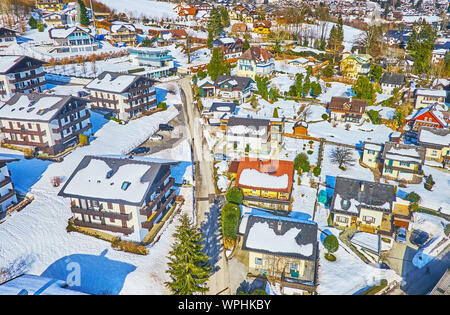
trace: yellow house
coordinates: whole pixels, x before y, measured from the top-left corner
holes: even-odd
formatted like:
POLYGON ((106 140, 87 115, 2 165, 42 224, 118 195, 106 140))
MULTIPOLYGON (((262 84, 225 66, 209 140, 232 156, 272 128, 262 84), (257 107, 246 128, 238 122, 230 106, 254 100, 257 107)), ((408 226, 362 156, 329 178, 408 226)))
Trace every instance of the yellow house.
POLYGON ((236 10, 234 10, 230 9, 229 11, 228 9, 229 18, 232 20, 238 20, 239 18, 239 16, 236 10))
POLYGON ((421 147, 425 149, 425 160, 440 163, 445 163, 449 160, 450 154, 450 130, 448 129, 437 128, 427 127, 420 127, 418 135, 418 143, 421 147))
POLYGON ((340 70, 343 77, 357 78, 360 75, 364 75, 368 73, 370 69, 370 62, 372 58, 370 55, 364 54, 353 54, 345 53, 340 64, 340 70))
POLYGON ((315 292, 317 281, 317 274, 316 270, 318 254, 318 250, 317 233, 318 229, 316 223, 312 223, 293 221, 283 219, 271 218, 249 215, 242 218, 239 231, 242 240, 241 242, 242 250, 247 252, 249 258, 248 267, 248 271, 255 276, 263 275, 275 278, 281 282, 283 287, 288 287, 303 290, 303 294, 311 293, 315 292))
POLYGON ((132 47, 136 46, 137 42, 136 29, 133 24, 112 24, 110 29, 110 33, 111 43, 113 45, 132 47))
POLYGON ((380 163, 381 159, 382 145, 375 143, 368 142, 364 142, 363 145, 363 153, 362 162, 366 165, 371 168, 378 168, 378 163, 380 163))
POLYGON ((271 23, 270 21, 254 21, 253 24, 253 28, 255 33, 260 34, 268 34, 270 33, 271 23))
POLYGON ((58 11, 63 10, 64 6, 63 0, 36 0, 36 5, 37 9, 51 11, 58 11))
POLYGON ((237 69, 237 77, 245 77, 255 79, 256 75, 263 76, 268 75, 275 70, 274 55, 267 50, 262 48, 258 46, 252 46, 239 57, 238 58, 236 67, 237 69))
POLYGON ((293 161, 251 159, 243 158, 239 163, 236 177, 235 186, 241 189, 244 197, 244 205, 251 206, 287 211, 291 210, 291 196, 293 181, 294 165, 293 161))
POLYGON ((423 148, 411 145, 399 144, 389 142, 385 144, 382 157, 383 161, 383 167, 382 176, 389 179, 414 183, 421 183, 423 176, 422 166, 425 158, 425 149, 423 148))

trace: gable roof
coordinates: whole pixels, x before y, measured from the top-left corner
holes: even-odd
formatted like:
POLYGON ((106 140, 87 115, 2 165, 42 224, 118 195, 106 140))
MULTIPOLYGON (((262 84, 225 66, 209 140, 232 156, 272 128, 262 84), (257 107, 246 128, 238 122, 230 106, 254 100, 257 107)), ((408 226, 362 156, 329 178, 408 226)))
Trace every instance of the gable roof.
MULTIPOLYGON (((406 121, 417 120, 423 115, 427 113, 429 113, 436 121, 439 124, 444 128, 448 126, 448 124, 444 116, 445 116, 443 111, 437 109, 436 102, 436 104, 430 105, 430 106, 419 109, 408 116, 406 117, 406 121)), ((427 123, 431 123, 429 122, 427 121, 427 123)))
POLYGON ((97 200, 107 202, 140 206, 145 202, 145 198, 150 191, 170 168, 170 165, 177 164, 178 162, 157 161, 153 159, 131 159, 125 156, 89 156, 84 157, 69 178, 58 194, 59 196, 76 198, 79 197, 97 200), (126 189, 124 189, 124 183, 128 183, 126 189))
POLYGON ((403 85, 405 82, 405 76, 402 74, 395 73, 389 72, 384 72, 380 80, 380 83, 389 84, 399 85, 403 85))
POLYGON ((450 129, 435 128, 420 126, 418 134, 418 144, 425 147, 433 147, 437 148, 450 147, 450 129))
POLYGON ((31 121, 51 121, 59 112, 63 107, 66 104, 73 99, 75 99, 87 102, 89 100, 69 95, 64 95, 32 94, 17 93, 0 108, 0 119, 7 119, 31 121))
POLYGON ((392 205, 395 198, 394 186, 375 182, 337 176, 333 196, 330 207, 331 211, 354 216, 358 216, 362 207, 373 210, 386 212, 390 213, 392 210, 392 205))
POLYGON ((425 151, 423 148, 416 146, 389 142, 385 142, 382 158, 384 159, 395 160, 405 162, 410 162, 414 163, 423 164, 425 157, 425 151))
POLYGON ((333 111, 342 111, 358 115, 362 115, 365 113, 365 109, 367 105, 367 101, 365 100, 356 99, 345 97, 339 97, 333 96, 330 101, 328 105, 328 110, 333 111))
POLYGON ((136 29, 134 25, 133 24, 123 23, 119 23, 115 24, 112 24, 110 28, 110 32, 113 33, 114 33, 118 32, 121 28, 125 28, 130 31, 132 32, 136 32, 136 29))
POLYGON ((318 244, 317 239, 317 232, 318 228, 316 223, 312 222, 304 222, 284 220, 279 220, 272 218, 250 215, 247 219, 247 224, 244 236, 242 249, 245 250, 273 255, 289 257, 313 261, 317 258, 317 248, 318 244))
POLYGON ((41 65, 45 64, 45 62, 28 56, 23 55, 19 56, 20 55, 0 55, 0 74, 5 74, 11 72, 15 67, 19 66, 22 62, 26 61, 30 61, 34 63, 37 63, 41 65))
POLYGON ((263 119, 247 117, 239 116, 231 116, 228 120, 226 134, 239 136, 250 137, 260 137, 267 136, 270 123, 270 119, 263 119))
POLYGON ((114 93, 122 93, 129 89, 136 81, 141 80, 156 82, 144 76, 131 74, 123 74, 121 73, 104 71, 96 78, 90 82, 85 86, 87 89, 94 90, 109 92, 114 93))
POLYGON ((235 103, 231 102, 213 102, 211 106, 209 111, 212 112, 216 111, 219 112, 223 112, 234 113, 237 105, 235 103))
POLYGON ((267 62, 270 58, 274 58, 273 54, 267 50, 258 46, 252 46, 239 57, 238 59, 249 59, 255 61, 255 63, 263 63, 267 62))
POLYGON ((216 78, 215 85, 217 87, 219 87, 226 82, 232 86, 234 90, 241 90, 245 89, 248 85, 254 82, 251 78, 243 77, 221 75, 220 75, 216 78))
POLYGON ((48 31, 51 39, 62 39, 66 38, 74 32, 76 31, 80 31, 92 37, 93 37, 88 30, 82 28, 77 26, 67 28, 67 27, 62 28, 60 27, 53 28, 48 31))
POLYGON ((3 37, 16 36, 16 34, 17 32, 8 28, 4 27, 0 27, 0 37, 3 37))

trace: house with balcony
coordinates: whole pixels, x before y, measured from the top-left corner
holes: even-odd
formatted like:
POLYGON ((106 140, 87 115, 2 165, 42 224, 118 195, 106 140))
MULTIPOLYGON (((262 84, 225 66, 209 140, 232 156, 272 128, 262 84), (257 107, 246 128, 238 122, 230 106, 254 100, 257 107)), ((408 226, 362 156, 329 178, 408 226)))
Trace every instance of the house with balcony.
POLYGON ((63 0, 36 0, 36 8, 40 10, 49 11, 60 11, 64 9, 64 4, 63 0))
POLYGON ((87 108, 88 99, 67 95, 29 94, 17 93, 0 108, 0 129, 3 136, 2 142, 6 144, 10 144, 32 149, 36 152, 41 152, 53 155, 57 154, 78 143, 80 134, 90 135, 92 125, 90 122, 90 113, 87 108))
POLYGON ((85 156, 76 168, 60 191, 58 195, 70 199, 71 210, 73 214, 74 224, 81 227, 86 227, 123 234, 133 240, 142 241, 148 233, 161 219, 174 204, 177 191, 173 188, 175 181, 171 174, 171 167, 178 162, 168 162, 161 160, 152 160, 133 158, 129 158, 125 156, 85 156))
POLYGON ((343 53, 342 60, 340 64, 340 69, 342 76, 352 78, 356 78, 360 75, 364 75, 368 74, 370 69, 370 65, 372 58, 369 54, 348 53, 343 53))
POLYGON ((276 279, 281 282, 281 286, 283 291, 287 288, 292 288, 304 294, 310 294, 316 291, 317 282, 319 249, 317 237, 318 228, 316 223, 311 221, 296 221, 281 217, 270 218, 261 216, 249 215, 241 220, 239 231, 241 242, 242 250, 248 253, 248 272, 255 276, 266 276, 276 279))
POLYGON ((238 38, 222 37, 213 41, 213 48, 219 48, 220 50, 223 54, 225 59, 235 59, 241 56, 242 55, 243 45, 243 41, 238 38))
POLYGON ((385 237, 392 237, 394 229, 392 209, 394 208, 396 201, 394 186, 380 183, 337 176, 332 199, 330 205, 330 209, 333 225, 343 228, 352 227, 360 231, 381 235, 385 237))
POLYGON ((450 119, 449 118, 448 111, 446 110, 446 106, 438 103, 436 103, 426 107, 418 109, 414 111, 410 115, 406 117, 406 123, 409 128, 409 136, 414 136, 413 133, 416 133, 420 127, 428 127, 438 129, 448 128, 450 119))
POLYGON ((219 75, 214 82, 215 86, 215 95, 218 97, 229 100, 236 100, 240 104, 244 102, 251 97, 252 93, 254 89, 255 82, 251 78, 245 77, 231 76, 223 75, 219 75))
POLYGON ((139 115, 142 111, 151 109, 157 107, 156 92, 154 85, 155 81, 151 79, 141 75, 126 74, 111 72, 103 72, 96 78, 87 84, 85 87, 89 92, 91 101, 90 108, 103 110, 109 112, 115 117, 124 120, 128 120, 133 117, 139 115))
POLYGON ((137 35, 135 26, 133 24, 123 23, 117 23, 111 25, 109 34, 110 38, 110 42, 113 46, 120 47, 132 47, 136 46, 137 42, 137 35))
POLYGON ((0 27, 0 47, 3 46, 8 46, 13 43, 16 43, 16 31, 4 27, 0 27))
POLYGON ((363 116, 365 112, 367 105, 367 101, 365 100, 356 99, 345 97, 341 97, 333 96, 328 104, 327 110, 332 120, 342 122, 348 122, 359 123, 363 116))
POLYGON ((7 163, 17 161, 20 159, 12 158, 6 155, 0 154, 0 220, 4 218, 9 207, 16 205, 18 201, 17 198, 14 187, 14 183, 11 180, 11 174, 7 167, 7 163))
POLYGON ((6 101, 16 93, 29 93, 34 92, 39 93, 44 91, 47 83, 45 77, 45 73, 42 66, 46 62, 27 56, 5 55, 0 55, 0 100, 6 101))
POLYGON ((447 91, 445 90, 423 89, 416 89, 414 93, 415 97, 415 109, 419 109, 428 107, 429 106, 434 104, 443 105, 445 106, 445 100, 447 96, 447 91))
POLYGON ((262 21, 247 21, 244 23, 253 23, 253 32, 257 34, 269 34, 272 24, 271 22, 266 20, 262 20, 262 21))
POLYGON ((133 65, 140 66, 144 66, 150 68, 145 71, 145 75, 151 78, 156 79, 172 75, 176 73, 177 69, 174 63, 174 57, 170 56, 170 50, 159 48, 135 47, 128 49, 133 65))
POLYGON ((384 178, 398 181, 402 181, 412 183, 422 183, 423 175, 422 165, 424 164, 425 156, 425 149, 417 146, 402 144, 387 142, 384 146, 382 157, 383 163, 383 169, 381 174, 384 178))
POLYGON ((48 31, 49 33, 50 39, 52 39, 54 43, 52 47, 49 51, 49 53, 68 53, 89 52, 93 52, 98 50, 99 46, 98 42, 95 41, 94 36, 90 34, 90 30, 82 28, 78 26, 74 26, 70 27, 64 26, 66 27, 58 27, 52 28, 48 31))
POLYGON ((237 76, 243 77, 247 77, 255 79, 256 75, 261 76, 265 76, 271 74, 275 69, 275 62, 274 55, 266 49, 256 46, 252 46, 239 57, 237 61, 237 76))
POLYGON ((221 118, 221 129, 225 130, 226 145, 223 153, 235 157, 239 157, 246 156, 258 158, 263 157, 267 158, 280 152, 282 147, 282 142, 284 130, 284 118, 273 118, 269 119, 265 118, 227 115, 221 118))
POLYGON ((450 129, 438 129, 427 127, 420 127, 418 134, 418 145, 425 149, 425 164, 435 165, 436 162, 446 168, 450 168, 450 129))
POLYGON ((292 210, 292 196, 294 169, 294 163, 291 161, 269 159, 265 160, 258 158, 249 158, 245 157, 240 159, 237 171, 235 186, 239 188, 243 194, 243 204, 247 206, 287 212, 292 210))

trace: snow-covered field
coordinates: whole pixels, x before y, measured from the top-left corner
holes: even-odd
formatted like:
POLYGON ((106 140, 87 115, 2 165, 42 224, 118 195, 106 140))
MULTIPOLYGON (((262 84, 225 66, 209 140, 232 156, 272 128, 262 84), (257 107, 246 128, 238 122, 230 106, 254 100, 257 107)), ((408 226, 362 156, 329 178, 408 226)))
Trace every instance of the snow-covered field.
MULTIPOLYGON (((167 99, 169 110, 131 121, 125 125, 120 125, 113 121, 107 123, 95 134, 96 138, 89 146, 78 148, 66 157, 63 162, 50 164, 36 183, 31 188, 30 193, 36 199, 20 212, 11 214, 0 226, 0 266, 13 268, 17 272, 24 272, 66 280, 67 272, 66 267, 69 262, 79 263, 81 270, 81 290, 88 293, 103 294, 168 294, 163 282, 168 280, 168 275, 164 272, 167 267, 167 257, 176 223, 168 226, 158 242, 149 246, 149 255, 141 256, 113 250, 109 243, 77 233, 66 233, 67 220, 72 216, 69 200, 56 196, 60 189, 52 187, 49 179, 53 176, 61 176, 67 178, 85 155, 118 155, 127 153, 130 149, 138 145, 157 130, 159 123, 166 123, 179 114, 175 107, 170 105, 179 100, 180 94, 167 99)), ((160 153, 155 157, 183 160, 190 157, 186 152, 186 142, 181 142, 179 148, 160 153)), ((22 175, 26 173, 35 178, 41 175, 42 169, 34 166, 34 160, 24 160, 20 166, 22 175)), ((192 215, 192 188, 181 188, 180 192, 185 197, 186 201, 183 211, 192 215)), ((192 178, 192 172, 189 161, 176 172, 176 182, 182 182, 181 176, 192 178)), ((11 172, 15 171, 13 166, 11 172)))
POLYGON ((173 8, 177 5, 173 3, 156 1, 144 0, 98 0, 100 2, 106 5, 110 8, 126 14, 131 17, 138 18, 144 17, 158 19, 165 18, 176 19, 178 16, 173 8))

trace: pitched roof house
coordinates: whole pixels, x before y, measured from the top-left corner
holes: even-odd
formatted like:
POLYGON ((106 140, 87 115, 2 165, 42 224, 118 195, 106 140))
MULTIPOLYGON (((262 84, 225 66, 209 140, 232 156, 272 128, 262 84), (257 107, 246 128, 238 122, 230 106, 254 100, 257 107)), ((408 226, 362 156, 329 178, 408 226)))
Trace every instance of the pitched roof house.
POLYGON ((365 100, 356 99, 344 97, 339 97, 333 96, 328 104, 327 108, 330 113, 330 117, 335 120, 339 121, 352 122, 359 122, 363 115, 364 115, 367 104, 367 101, 365 100))
POLYGON ((396 73, 388 72, 384 72, 380 80, 381 87, 383 91, 383 93, 388 95, 392 95, 394 94, 394 90, 395 88, 400 89, 404 86, 405 82, 405 75, 396 73))
POLYGON ((442 106, 438 104, 434 104, 417 110, 408 116, 406 118, 406 122, 411 130, 417 131, 420 126, 423 126, 435 128, 446 128, 449 126, 449 122, 447 120, 445 115, 445 111, 442 106))
POLYGON ((237 75, 244 77, 249 77, 254 79, 256 75, 262 76, 267 75, 271 73, 275 70, 274 55, 267 50, 257 46, 252 46, 239 57, 237 61, 237 75))
POLYGON ((215 92, 217 96, 227 99, 231 99, 238 100, 239 103, 242 103, 251 96, 251 93, 253 89, 254 82, 251 78, 235 76, 219 75, 215 81, 215 92))
POLYGON ((426 161, 432 161, 442 163, 443 167, 450 167, 450 129, 439 129, 427 127, 420 127, 418 134, 418 145, 425 148, 425 157, 426 161))

